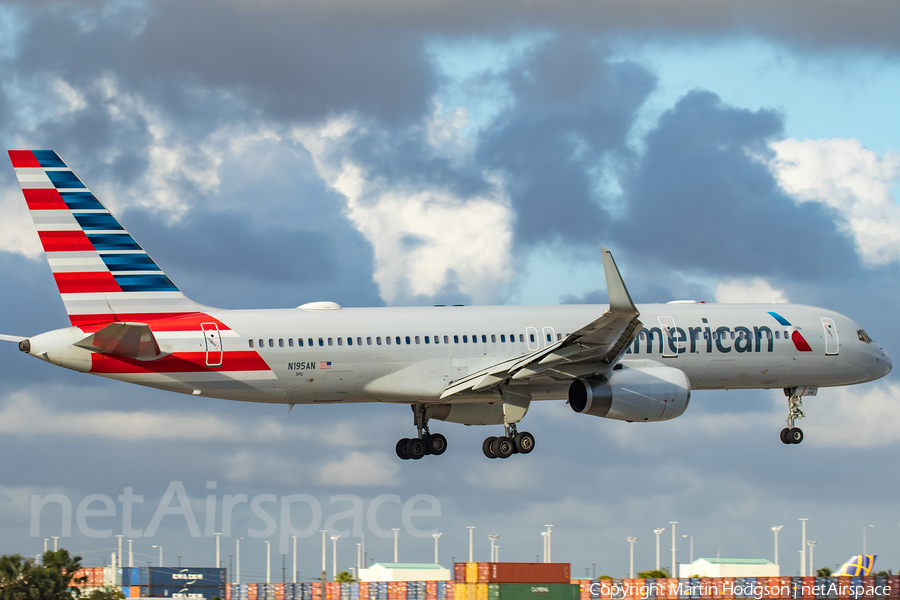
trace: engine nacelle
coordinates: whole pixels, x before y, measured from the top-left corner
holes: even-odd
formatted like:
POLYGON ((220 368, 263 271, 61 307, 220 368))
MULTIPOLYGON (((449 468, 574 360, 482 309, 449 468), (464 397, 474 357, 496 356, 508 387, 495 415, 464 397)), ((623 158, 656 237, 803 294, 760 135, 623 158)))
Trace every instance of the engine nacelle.
POLYGON ((614 371, 610 375, 577 380, 571 384, 568 394, 569 404, 575 412, 608 418, 629 421, 659 421, 673 419, 683 414, 688 406, 691 392, 689 379, 683 371, 668 367, 651 367, 638 369, 626 368, 614 371))

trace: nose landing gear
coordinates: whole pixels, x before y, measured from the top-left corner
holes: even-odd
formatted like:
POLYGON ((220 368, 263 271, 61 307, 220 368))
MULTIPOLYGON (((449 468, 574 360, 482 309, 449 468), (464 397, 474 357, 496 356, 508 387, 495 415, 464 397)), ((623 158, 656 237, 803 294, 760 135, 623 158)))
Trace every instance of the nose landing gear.
POLYGON ((806 388, 785 388, 784 392, 788 399, 788 407, 789 413, 786 422, 787 426, 781 431, 780 436, 781 441, 785 444, 798 444, 802 442, 804 438, 804 434, 800 428, 795 426, 795 421, 806 416, 801 409, 802 403, 802 396, 806 388))

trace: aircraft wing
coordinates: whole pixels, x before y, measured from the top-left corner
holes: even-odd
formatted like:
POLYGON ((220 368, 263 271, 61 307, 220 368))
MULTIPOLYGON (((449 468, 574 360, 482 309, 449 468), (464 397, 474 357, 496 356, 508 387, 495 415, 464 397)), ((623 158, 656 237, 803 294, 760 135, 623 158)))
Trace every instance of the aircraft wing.
POLYGON ((27 338, 22 337, 0 334, 0 341, 20 342, 27 338))
POLYGON ((149 325, 141 323, 114 322, 106 326, 76 343, 74 345, 99 353, 110 354, 137 359, 143 361, 154 360, 162 356, 159 345, 149 325))
POLYGON ((441 395, 441 400, 465 391, 479 392, 493 388, 508 380, 526 380, 540 376, 550 376, 556 379, 571 379, 606 370, 615 364, 640 331, 642 324, 638 318, 640 314, 633 303, 612 256, 609 250, 602 248, 602 256, 610 303, 608 310, 597 319, 552 345, 521 357, 517 357, 488 367, 450 384, 441 395))

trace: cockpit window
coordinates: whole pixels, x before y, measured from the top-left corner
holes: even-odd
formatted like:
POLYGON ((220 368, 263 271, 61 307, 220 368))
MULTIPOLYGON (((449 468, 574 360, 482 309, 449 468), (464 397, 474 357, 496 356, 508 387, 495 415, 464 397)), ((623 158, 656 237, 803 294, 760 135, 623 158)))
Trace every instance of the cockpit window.
POLYGON ((857 331, 858 339, 863 342, 867 343, 871 343, 873 341, 872 340, 867 334, 864 330, 861 329, 857 331))

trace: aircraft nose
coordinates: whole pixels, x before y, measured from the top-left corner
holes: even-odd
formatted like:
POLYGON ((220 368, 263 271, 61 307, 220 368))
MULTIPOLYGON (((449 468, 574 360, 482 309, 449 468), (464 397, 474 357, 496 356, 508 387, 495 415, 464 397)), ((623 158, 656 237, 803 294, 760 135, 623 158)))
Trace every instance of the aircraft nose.
POLYGON ((882 366, 883 371, 882 376, 884 376, 890 373, 892 369, 892 359, 885 350, 881 347, 881 356, 879 359, 879 361, 882 366))

